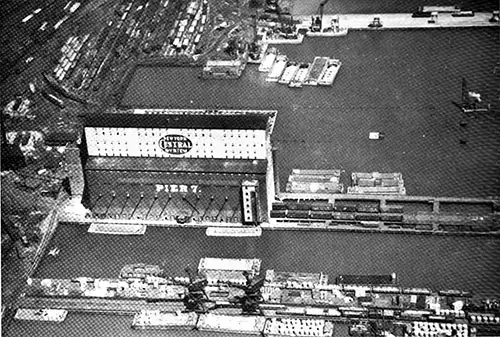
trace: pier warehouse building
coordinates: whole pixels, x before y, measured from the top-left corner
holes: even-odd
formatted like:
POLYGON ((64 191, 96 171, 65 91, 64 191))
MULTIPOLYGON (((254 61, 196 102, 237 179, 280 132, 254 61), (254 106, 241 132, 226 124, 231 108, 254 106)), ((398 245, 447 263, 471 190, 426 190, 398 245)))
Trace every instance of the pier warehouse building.
POLYGON ((268 221, 269 197, 274 195, 273 165, 270 142, 277 111, 273 110, 196 110, 137 109, 112 113, 88 115, 85 119, 82 154, 85 182, 83 203, 91 212, 89 217, 97 219, 144 220, 150 222, 187 222, 218 223, 222 222, 241 223, 250 225, 268 221))

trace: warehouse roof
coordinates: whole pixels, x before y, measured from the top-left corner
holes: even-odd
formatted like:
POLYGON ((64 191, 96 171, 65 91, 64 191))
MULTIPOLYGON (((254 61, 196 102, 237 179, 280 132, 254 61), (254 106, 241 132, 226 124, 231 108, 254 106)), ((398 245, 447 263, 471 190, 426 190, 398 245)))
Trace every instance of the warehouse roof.
POLYGON ((105 113, 103 114, 89 114, 85 116, 85 126, 90 127, 107 127, 130 128, 179 128, 202 129, 240 129, 263 130, 267 129, 269 116, 265 114, 242 114, 226 115, 204 114, 141 114, 119 113, 105 113))

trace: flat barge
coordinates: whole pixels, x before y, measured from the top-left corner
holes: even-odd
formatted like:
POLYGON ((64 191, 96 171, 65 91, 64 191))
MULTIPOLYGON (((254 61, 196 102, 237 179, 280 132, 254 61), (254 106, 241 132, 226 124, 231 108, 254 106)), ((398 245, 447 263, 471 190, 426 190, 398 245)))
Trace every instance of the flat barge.
POLYGON ((311 67, 311 69, 309 73, 303 84, 304 85, 317 86, 320 77, 325 70, 327 66, 327 62, 329 61, 329 58, 325 57, 315 57, 311 67))
POLYGON ((267 51, 266 52, 258 69, 260 73, 261 72, 269 72, 274 63, 278 53, 277 49, 274 47, 268 47, 267 51))
POLYGON ((195 312, 186 313, 176 312, 178 313, 169 312, 165 312, 158 310, 141 310, 139 313, 135 314, 132 323, 132 328, 140 330, 161 329, 173 329, 178 330, 180 329, 191 330, 195 328, 198 320, 198 316, 195 312))
POLYGON ((102 223, 93 223, 89 226, 88 233, 100 234, 123 235, 144 235, 147 228, 147 225, 135 224, 137 225, 129 224, 102 223))
POLYGON ((278 55, 266 79, 266 81, 271 82, 278 82, 287 65, 287 63, 288 59, 286 55, 278 55))
POLYGON ((301 63, 293 79, 290 82, 288 87, 297 88, 303 87, 302 86, 309 73, 311 65, 310 63, 301 63))
POLYGON ((264 325, 268 322, 266 318, 262 316, 241 316, 227 315, 213 314, 209 313, 200 315, 196 327, 199 331, 211 331, 227 333, 239 333, 259 335, 259 337, 264 329, 264 325))
POLYGON ((288 85, 290 82, 294 77, 299 67, 298 63, 294 61, 289 61, 287 64, 285 69, 282 75, 278 81, 279 84, 284 84, 288 85))
POLYGON ((19 308, 15 314, 14 319, 19 320, 42 321, 51 322, 55 322, 59 323, 64 321, 67 315, 68 311, 60 309, 39 309, 19 308))
POLYGON ((318 81, 318 84, 321 85, 328 86, 332 86, 337 75, 342 64, 341 60, 335 59, 330 59, 328 61, 324 71, 321 75, 318 81))

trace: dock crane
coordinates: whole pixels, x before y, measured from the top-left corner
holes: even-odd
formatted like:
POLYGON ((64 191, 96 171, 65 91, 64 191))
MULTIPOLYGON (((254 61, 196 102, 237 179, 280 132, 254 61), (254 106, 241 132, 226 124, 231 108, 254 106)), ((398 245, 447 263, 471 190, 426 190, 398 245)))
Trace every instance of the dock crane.
POLYGON ((318 15, 315 19, 313 16, 312 20, 311 31, 314 32, 321 32, 322 30, 323 14, 324 6, 330 1, 328 0, 324 0, 320 3, 319 8, 319 17, 318 15))

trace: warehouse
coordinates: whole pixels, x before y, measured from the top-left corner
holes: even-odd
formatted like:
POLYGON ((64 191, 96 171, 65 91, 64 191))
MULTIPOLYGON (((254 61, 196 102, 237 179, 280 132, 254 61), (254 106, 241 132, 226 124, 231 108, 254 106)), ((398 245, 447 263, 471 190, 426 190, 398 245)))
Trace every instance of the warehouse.
POLYGON ((86 186, 83 203, 91 212, 91 217, 99 219, 142 220, 160 222, 188 222, 209 224, 223 222, 253 224, 267 222, 267 195, 274 192, 270 139, 277 111, 252 110, 132 110, 96 115, 87 115, 85 123, 82 155, 86 186))

